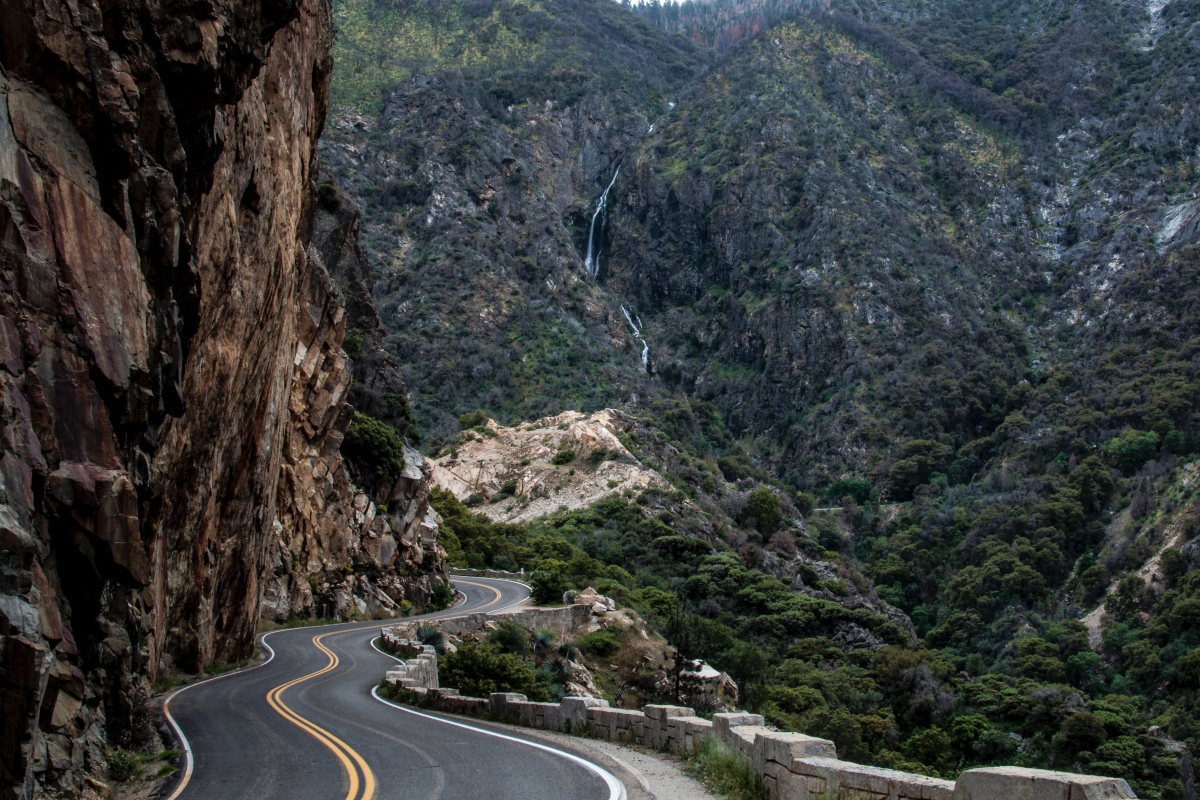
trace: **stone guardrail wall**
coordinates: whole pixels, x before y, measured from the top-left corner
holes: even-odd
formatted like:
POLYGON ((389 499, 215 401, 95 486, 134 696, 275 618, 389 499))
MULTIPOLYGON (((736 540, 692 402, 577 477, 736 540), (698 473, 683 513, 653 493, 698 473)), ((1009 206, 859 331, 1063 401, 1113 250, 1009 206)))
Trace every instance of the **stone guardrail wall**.
POLYGON ((392 654, 400 660, 386 672, 385 681, 407 688, 438 689, 438 678, 437 655, 435 648, 397 635, 394 630, 383 629, 381 637, 384 649, 392 654))
POLYGON ((610 708, 605 700, 567 696, 558 703, 529 702, 523 694, 494 692, 488 699, 460 696, 456 689, 429 689, 404 685, 388 678, 398 688, 398 700, 433 710, 499 721, 539 729, 571 733, 682 754, 695 752, 704 742, 715 738, 732 751, 741 755, 762 778, 772 800, 1128 800, 1136 797, 1124 779, 1012 767, 974 769, 963 772, 955 782, 838 760, 834 742, 797 733, 775 731, 764 726, 762 716, 745 713, 715 713, 711 721, 696 716, 691 708, 666 705, 646 705, 641 711, 610 708))
POLYGON ((553 608, 532 608, 494 613, 479 612, 453 618, 423 621, 399 622, 384 629, 385 636, 390 634, 397 639, 415 639, 417 628, 426 625, 434 625, 445 634, 462 638, 486 630, 485 625, 510 620, 530 629, 550 629, 560 636, 568 636, 580 632, 587 632, 592 620, 590 607, 582 605, 570 605, 553 608))
POLYGON ((520 582, 524 582, 526 578, 524 570, 516 572, 488 569, 450 568, 451 576, 476 577, 480 577, 512 580, 520 582))

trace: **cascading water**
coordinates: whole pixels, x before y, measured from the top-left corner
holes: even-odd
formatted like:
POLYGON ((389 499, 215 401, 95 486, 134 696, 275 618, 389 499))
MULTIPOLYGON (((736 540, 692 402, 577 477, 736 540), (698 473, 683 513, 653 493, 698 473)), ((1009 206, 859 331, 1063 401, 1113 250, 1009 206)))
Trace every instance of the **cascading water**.
MULTIPOLYGON (((633 333, 634 337, 643 343, 643 350, 641 356, 641 366, 644 372, 648 372, 649 348, 648 344, 641 333, 639 324, 635 324, 630 314, 623 304, 621 307, 622 311, 633 333)), ((638 323, 641 322, 639 314, 638 323)))
POLYGON ((599 271, 600 243, 596 241, 596 234, 597 220, 600 219, 600 232, 602 240, 606 216, 607 198, 619 174, 619 166, 609 184, 599 198, 596 209, 591 220, 585 263, 585 268, 590 277, 596 278, 599 271))
POLYGON ((639 326, 634 323, 628 310, 622 304, 621 307, 623 313, 635 336, 636 337, 640 338, 640 331, 639 326))

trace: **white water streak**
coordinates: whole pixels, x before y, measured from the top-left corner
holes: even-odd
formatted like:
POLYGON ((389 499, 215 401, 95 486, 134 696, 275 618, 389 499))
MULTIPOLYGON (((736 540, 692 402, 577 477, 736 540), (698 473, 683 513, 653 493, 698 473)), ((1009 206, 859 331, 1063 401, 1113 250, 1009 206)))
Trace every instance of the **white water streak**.
POLYGON ((635 336, 640 336, 640 328, 633 321, 630 314, 623 304, 621 305, 621 309, 628 323, 633 331, 635 336))
POLYGON ((629 325, 633 332, 635 338, 639 340, 643 344, 643 348, 641 356, 641 366, 643 371, 648 373, 649 347, 641 332, 640 325, 641 322, 640 315, 637 316, 638 324, 635 324, 630 313, 622 303, 621 309, 629 325))
MULTIPOLYGON (((606 210, 608 196, 619 174, 619 166, 613 176, 610 183, 599 198, 596 209, 591 220, 585 264, 586 272, 593 278, 598 275, 599 267, 600 247, 595 242, 596 225, 597 221, 606 210)), ((603 235, 603 228, 604 220, 601 218, 601 235, 603 235)))

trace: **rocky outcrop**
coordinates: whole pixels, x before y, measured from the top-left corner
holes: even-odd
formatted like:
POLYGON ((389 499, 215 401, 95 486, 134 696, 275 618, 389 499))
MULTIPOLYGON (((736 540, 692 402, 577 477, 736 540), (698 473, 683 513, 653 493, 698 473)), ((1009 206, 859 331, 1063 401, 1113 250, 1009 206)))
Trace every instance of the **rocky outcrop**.
POLYGON ((345 343, 354 371, 348 397, 354 408, 391 425, 412 438, 418 436, 408 404, 408 391, 398 360, 383 348, 387 331, 381 319, 374 297, 374 279, 359 240, 360 211, 350 196, 330 178, 324 178, 317 189, 319 201, 314 222, 313 246, 309 256, 319 258, 341 293, 346 310, 348 339, 345 343))
POLYGON ((477 432, 467 431, 447 453, 434 460, 433 483, 466 502, 484 504, 478 509, 497 521, 519 522, 548 514, 564 506, 571 509, 584 508, 607 496, 670 486, 660 474, 644 466, 617 437, 633 428, 634 420, 626 413, 608 409, 589 415, 571 411, 523 425, 504 427, 490 420, 477 432))
POLYGON ((390 617, 429 600, 432 579, 445 564, 445 555, 436 542, 437 518, 428 501, 431 469, 417 450, 405 448, 405 470, 392 487, 376 497, 356 487, 339 450, 354 408, 346 402, 352 387, 352 362, 340 348, 351 316, 335 283, 323 268, 318 246, 325 241, 318 234, 310 251, 311 268, 306 278, 306 302, 301 303, 295 374, 289 401, 290 429, 283 449, 275 527, 273 574, 264 591, 263 614, 282 622, 292 616, 346 618, 352 616, 390 617))
MULTIPOLYGON (((326 0, 214 3, 196 7, 156 0, 66 4, 13 1, 4 7, 0 38, 0 400, 3 453, 0 457, 0 794, 6 798, 32 794, 36 784, 54 795, 77 796, 103 767, 103 749, 115 736, 136 746, 153 734, 146 708, 149 680, 168 670, 193 670, 249 656, 276 542, 330 534, 337 513, 356 518, 359 493, 336 475, 337 431, 346 414, 340 300, 308 246, 315 212, 313 152, 324 121, 332 28, 326 0), (333 470, 333 485, 297 474, 333 470)), ((419 500, 423 477, 413 476, 393 493, 415 501, 392 525, 399 538, 432 537, 419 500)), ((386 542, 381 530, 378 547, 358 545, 383 563, 386 542)))

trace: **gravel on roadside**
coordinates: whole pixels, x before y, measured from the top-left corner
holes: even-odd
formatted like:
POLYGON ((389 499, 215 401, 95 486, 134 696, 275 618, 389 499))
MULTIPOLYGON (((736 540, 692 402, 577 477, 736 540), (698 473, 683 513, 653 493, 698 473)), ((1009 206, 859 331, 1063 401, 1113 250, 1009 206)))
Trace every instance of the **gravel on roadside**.
POLYGON ((491 723, 487 727, 504 729, 506 733, 539 741, 589 759, 612 772, 625 783, 631 800, 720 800, 697 780, 686 773, 684 763, 679 757, 638 746, 624 745, 602 740, 501 724, 491 723))

